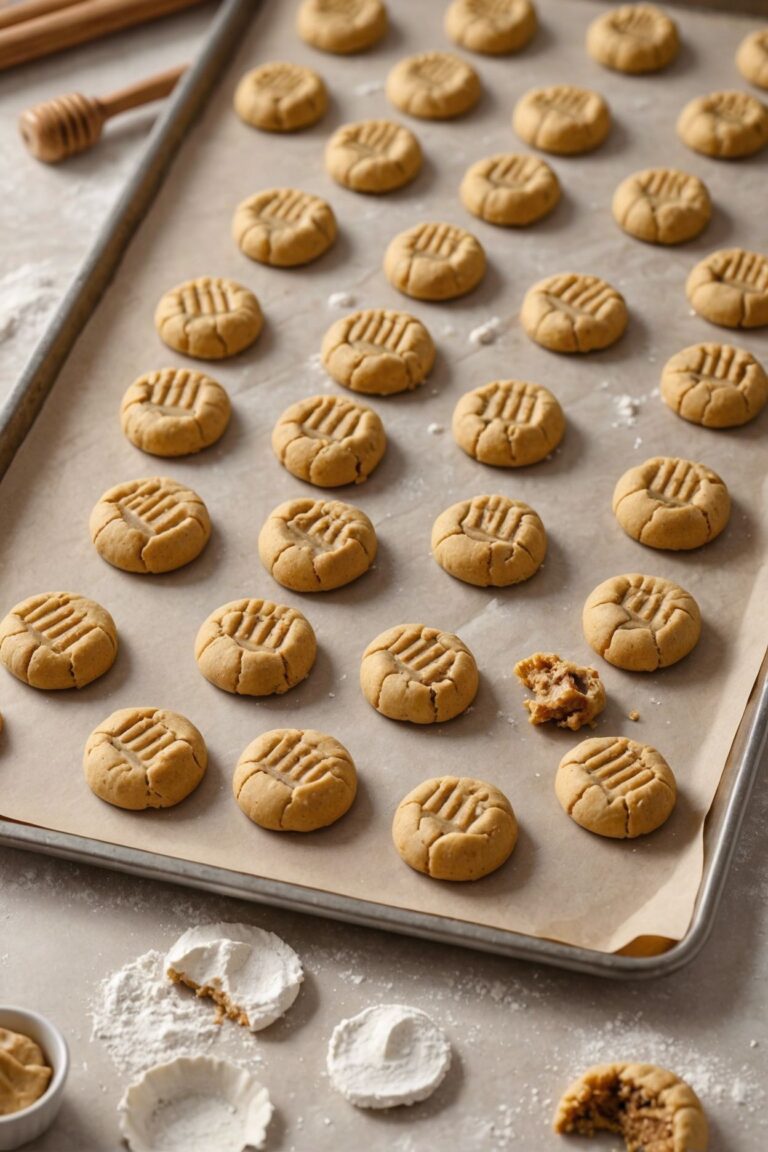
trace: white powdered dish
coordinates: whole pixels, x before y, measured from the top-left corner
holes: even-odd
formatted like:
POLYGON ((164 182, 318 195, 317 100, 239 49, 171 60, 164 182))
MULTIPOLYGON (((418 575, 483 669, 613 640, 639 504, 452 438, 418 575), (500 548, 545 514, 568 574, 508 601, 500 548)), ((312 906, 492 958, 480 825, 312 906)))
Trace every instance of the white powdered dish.
POLYGON ((118 1107, 121 1131, 133 1152, 230 1152, 240 1152, 247 1148, 262 1149, 273 1110, 267 1090, 246 1069, 222 1060, 206 1057, 182 1058, 149 1068, 126 1092, 118 1107))
POLYGON ((335 1028, 329 1044, 327 1066, 332 1085, 352 1103, 359 1107, 381 1109, 416 1103, 429 1097, 444 1079, 451 1064, 451 1046, 446 1034, 426 1013, 406 1005, 387 1004, 368 1008, 350 1019, 342 1020, 335 1028))
POLYGON ((275 934, 250 925, 218 923, 188 929, 174 944, 166 956, 166 970, 169 977, 196 990, 198 995, 211 997, 229 1017, 255 1032, 264 1029, 284 1014, 296 999, 303 977, 302 965, 295 951, 275 934))

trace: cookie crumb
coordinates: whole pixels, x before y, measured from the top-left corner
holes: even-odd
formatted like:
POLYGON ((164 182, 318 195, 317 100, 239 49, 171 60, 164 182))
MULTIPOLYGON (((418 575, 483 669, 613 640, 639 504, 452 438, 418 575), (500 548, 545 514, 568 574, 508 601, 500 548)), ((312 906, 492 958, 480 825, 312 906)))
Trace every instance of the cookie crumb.
POLYGON ((640 713, 636 710, 631 710, 628 715, 628 719, 635 722, 639 721, 640 717, 640 713))
POLYGON ((552 720, 559 727, 576 731, 584 725, 595 726, 595 717, 605 708, 605 691, 596 669, 576 665, 553 653, 537 653, 518 662, 514 668, 515 675, 534 695, 533 699, 525 699, 522 704, 530 712, 529 722, 538 726, 552 720))

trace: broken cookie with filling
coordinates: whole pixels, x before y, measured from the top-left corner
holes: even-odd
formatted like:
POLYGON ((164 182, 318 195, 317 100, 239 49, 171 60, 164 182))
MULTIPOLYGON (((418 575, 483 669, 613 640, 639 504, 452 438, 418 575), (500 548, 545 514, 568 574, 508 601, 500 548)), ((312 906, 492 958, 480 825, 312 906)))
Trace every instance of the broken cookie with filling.
POLYGON ((516 663, 514 670, 516 675, 533 696, 524 700, 524 706, 530 713, 529 719, 532 724, 539 725, 552 721, 559 727, 576 731, 587 724, 594 728, 594 719, 605 707, 605 691, 597 671, 590 667, 583 667, 562 659, 558 654, 538 652, 516 663))

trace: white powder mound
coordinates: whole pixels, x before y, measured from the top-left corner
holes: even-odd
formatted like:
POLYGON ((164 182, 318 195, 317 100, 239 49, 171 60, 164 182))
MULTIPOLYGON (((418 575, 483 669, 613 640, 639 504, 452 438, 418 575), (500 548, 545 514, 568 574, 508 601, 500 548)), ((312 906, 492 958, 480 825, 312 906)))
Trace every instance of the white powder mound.
POLYGON ((60 293, 56 292, 56 279, 51 273, 51 262, 45 261, 38 264, 25 264, 10 271, 0 277, 0 345, 17 337, 32 341, 41 334, 60 293))
POLYGON ((372 95, 385 90, 385 85, 383 81, 371 81, 361 83, 355 86, 354 91, 356 95, 372 95))
POLYGON ((438 435, 442 434, 445 430, 445 426, 441 424, 432 422, 427 427, 428 433, 432 435, 438 435))
POLYGON ((616 421, 612 423, 612 427, 632 427, 636 425, 637 421, 637 417, 641 406, 646 400, 645 396, 634 397, 627 394, 612 398, 616 409, 616 421))
POLYGON ((476 346, 487 345, 493 343, 501 333, 502 329, 502 323, 499 317, 493 316, 487 321, 470 331, 468 339, 470 343, 476 346))
POLYGON ((354 306, 355 302, 355 297, 350 293, 343 291, 331 293, 327 300, 327 307, 334 309, 344 309, 354 306))

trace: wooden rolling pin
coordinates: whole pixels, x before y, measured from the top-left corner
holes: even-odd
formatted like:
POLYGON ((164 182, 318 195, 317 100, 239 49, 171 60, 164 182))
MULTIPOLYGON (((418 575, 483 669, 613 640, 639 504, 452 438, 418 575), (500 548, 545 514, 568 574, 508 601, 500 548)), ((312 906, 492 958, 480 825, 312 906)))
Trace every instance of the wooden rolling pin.
POLYGON ((104 123, 117 114, 167 96, 171 92, 186 69, 185 65, 141 81, 102 99, 87 97, 78 93, 71 93, 27 109, 20 117, 19 130, 27 149, 39 160, 52 164, 90 148, 100 137, 104 123))

